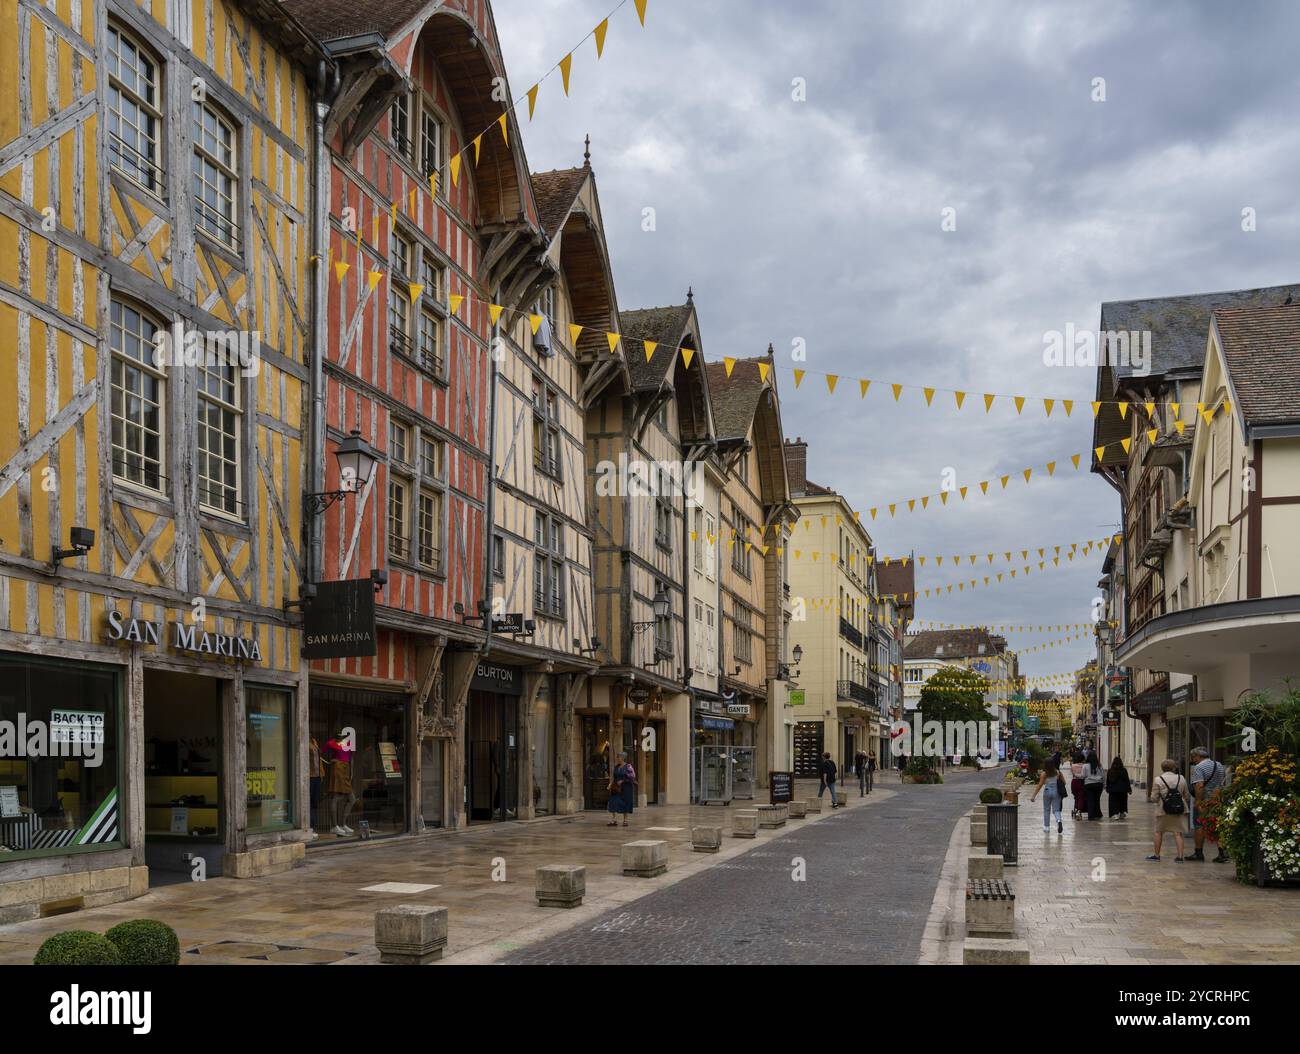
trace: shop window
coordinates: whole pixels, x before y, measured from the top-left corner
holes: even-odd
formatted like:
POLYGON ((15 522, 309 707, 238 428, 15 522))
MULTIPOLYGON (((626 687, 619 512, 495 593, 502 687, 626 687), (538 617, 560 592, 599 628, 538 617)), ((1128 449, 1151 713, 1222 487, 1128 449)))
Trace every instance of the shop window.
POLYGON ((0 656, 0 734, 17 735, 16 729, 25 723, 28 733, 26 741, 5 749, 0 761, 0 860, 7 861, 29 856, 88 851, 123 845, 119 789, 119 675, 108 667, 27 659, 13 654, 0 656), (31 732, 38 727, 44 731, 39 741, 33 742, 31 732))
POLYGON ((288 829, 294 827, 294 789, 293 758, 294 728, 293 697, 289 690, 246 686, 245 699, 247 747, 246 763, 247 825, 250 832, 288 829))
POLYGON ((404 833, 407 829, 405 773, 407 761, 405 732, 407 716, 406 697, 401 694, 321 685, 312 686, 310 698, 310 734, 311 824, 320 836, 317 843, 404 833))

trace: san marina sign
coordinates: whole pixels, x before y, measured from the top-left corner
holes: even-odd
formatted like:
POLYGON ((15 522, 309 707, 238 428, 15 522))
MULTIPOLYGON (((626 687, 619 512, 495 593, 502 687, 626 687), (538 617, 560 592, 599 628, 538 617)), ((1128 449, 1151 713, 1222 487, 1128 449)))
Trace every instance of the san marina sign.
POLYGON ((263 657, 257 637, 240 637, 207 631, 200 626, 177 621, 165 624, 155 621, 124 617, 121 612, 110 611, 107 616, 107 641, 162 646, 165 638, 166 646, 178 651, 204 655, 261 662, 263 657))

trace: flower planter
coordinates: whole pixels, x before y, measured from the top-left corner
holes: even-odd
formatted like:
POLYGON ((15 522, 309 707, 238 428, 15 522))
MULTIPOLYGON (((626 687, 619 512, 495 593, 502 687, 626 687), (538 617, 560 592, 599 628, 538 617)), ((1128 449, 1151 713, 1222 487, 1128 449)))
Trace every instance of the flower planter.
POLYGON ((1272 875, 1265 859, 1262 846, 1256 845, 1253 854, 1253 865, 1252 870, 1255 883, 1258 887, 1271 886, 1300 887, 1300 875, 1289 878, 1279 878, 1272 875))

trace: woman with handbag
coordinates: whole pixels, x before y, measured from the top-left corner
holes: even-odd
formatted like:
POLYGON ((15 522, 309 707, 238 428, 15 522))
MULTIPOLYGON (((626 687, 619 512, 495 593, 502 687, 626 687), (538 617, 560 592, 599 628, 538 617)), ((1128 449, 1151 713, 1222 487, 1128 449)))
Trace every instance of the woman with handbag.
POLYGON ((1063 833, 1062 812, 1062 803, 1065 798, 1066 790, 1064 781, 1060 773, 1051 760, 1046 760, 1041 770, 1038 783, 1031 795, 1031 801, 1035 800, 1041 790, 1044 798, 1043 825, 1044 833, 1050 833, 1051 815, 1055 815, 1058 835, 1063 833))
POLYGON ((1087 815, 1088 821, 1102 820, 1101 803, 1101 797, 1106 775, 1106 771, 1101 765, 1095 750, 1090 750, 1086 758, 1083 777, 1086 797, 1087 815))
POLYGON ((1107 771, 1106 780, 1108 815, 1111 820, 1127 818, 1127 801, 1132 788, 1130 778, 1122 759, 1117 755, 1107 771))
POLYGON ((620 752, 617 756, 618 762, 615 767, 609 785, 610 794, 608 806, 611 816, 611 820, 608 826, 618 826, 617 815, 623 815, 622 827, 628 827, 627 817, 633 813, 636 799, 636 774, 632 765, 628 762, 626 753, 620 752))
POLYGON ((1086 793, 1084 778, 1085 767, 1083 754, 1077 751, 1072 754, 1070 770, 1071 774, 1070 791, 1073 798, 1072 819, 1077 820, 1081 819, 1087 810, 1086 793))
POLYGON ((1161 764, 1162 774, 1153 783, 1153 789, 1157 796, 1160 808, 1156 815, 1154 838, 1154 854, 1147 857, 1148 861, 1159 861, 1163 836, 1172 833, 1176 842, 1177 854, 1175 862, 1184 861, 1184 837, 1187 825, 1188 802, 1190 798, 1190 790, 1184 777, 1176 771, 1177 767, 1174 759, 1167 759, 1161 764))

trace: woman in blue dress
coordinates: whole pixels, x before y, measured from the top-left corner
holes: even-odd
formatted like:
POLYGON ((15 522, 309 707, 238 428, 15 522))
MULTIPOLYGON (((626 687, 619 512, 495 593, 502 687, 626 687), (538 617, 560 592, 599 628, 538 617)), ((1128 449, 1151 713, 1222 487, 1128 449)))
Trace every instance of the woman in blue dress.
POLYGON ((608 808, 611 815, 609 826, 619 826, 616 818, 620 813, 623 817, 622 826, 628 827, 627 817, 632 814, 636 800, 636 774, 632 765, 628 762, 626 753, 620 752, 611 778, 608 808))

